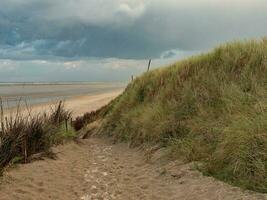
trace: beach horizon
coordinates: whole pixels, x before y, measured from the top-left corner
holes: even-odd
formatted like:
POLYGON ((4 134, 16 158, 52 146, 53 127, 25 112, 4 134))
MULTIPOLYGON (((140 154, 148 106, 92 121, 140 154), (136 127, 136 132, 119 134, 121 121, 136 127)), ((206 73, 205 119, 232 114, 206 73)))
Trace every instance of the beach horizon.
POLYGON ((5 108, 4 111, 4 116, 8 117, 9 116, 14 116, 18 112, 23 115, 31 114, 32 115, 37 115, 41 113, 48 112, 54 106, 58 104, 58 102, 62 101, 66 110, 70 111, 72 114, 72 118, 74 119, 77 117, 81 116, 85 113, 89 111, 93 111, 98 109, 107 104, 112 100, 116 98, 118 95, 122 93, 123 89, 117 89, 115 90, 98 92, 98 93, 87 94, 76 96, 74 96, 64 100, 56 100, 42 103, 38 103, 31 105, 27 105, 26 103, 22 102, 16 106, 11 108, 5 108))
POLYGON ((15 110, 18 106, 23 107, 39 107, 43 105, 51 105, 57 103, 55 102, 63 101, 65 102, 73 99, 77 99, 82 98, 91 97, 95 95, 102 95, 106 93, 114 92, 122 90, 125 86, 125 83, 116 82, 110 83, 98 82, 81 82, 77 83, 69 82, 59 83, 33 83, 35 84, 27 83, 23 84, 19 83, 5 83, 7 84, 0 83, 0 96, 3 106, 5 110, 15 110))

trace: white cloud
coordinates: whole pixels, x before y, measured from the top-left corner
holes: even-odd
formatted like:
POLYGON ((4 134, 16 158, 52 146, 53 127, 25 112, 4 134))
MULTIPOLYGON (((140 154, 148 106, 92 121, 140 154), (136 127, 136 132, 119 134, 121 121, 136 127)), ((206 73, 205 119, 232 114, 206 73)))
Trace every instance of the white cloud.
POLYGON ((120 13, 125 14, 125 15, 130 17, 134 19, 140 17, 144 13, 145 9, 145 5, 142 3, 136 4, 138 5, 130 6, 132 5, 125 3, 121 3, 123 4, 120 4, 118 9, 117 12, 120 13))
POLYGON ((146 5, 147 4, 145 0, 84 0, 56 0, 58 1, 53 1, 52 6, 47 7, 45 13, 47 19, 52 20, 64 20, 68 19, 81 21, 88 24, 97 25, 101 26, 109 24, 126 24, 130 21, 133 21, 142 16, 145 11, 146 5))

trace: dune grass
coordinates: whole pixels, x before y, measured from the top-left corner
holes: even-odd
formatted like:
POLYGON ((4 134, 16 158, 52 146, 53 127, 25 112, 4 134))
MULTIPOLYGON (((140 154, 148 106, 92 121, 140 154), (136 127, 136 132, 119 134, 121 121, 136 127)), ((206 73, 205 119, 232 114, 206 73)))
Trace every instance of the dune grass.
POLYGON ((267 193, 267 38, 260 41, 250 41, 229 43, 215 49, 209 53, 193 57, 164 68, 159 69, 146 73, 129 84, 124 93, 109 105, 109 110, 105 113, 103 123, 101 127, 101 132, 114 138, 115 141, 126 141, 135 146, 146 144, 158 144, 169 149, 170 154, 173 158, 182 159, 186 162, 199 161, 203 164, 200 169, 206 174, 244 188, 267 193))
POLYGON ((65 110, 62 102, 60 102, 54 107, 52 107, 50 112, 46 113, 42 113, 35 115, 31 115, 31 113, 22 113, 18 107, 17 111, 15 115, 9 115, 8 117, 4 117, 4 111, 1 105, 1 110, 0 143, 0 171, 11 164, 18 163, 25 163, 29 162, 32 156, 39 153, 49 153, 51 156, 50 148, 54 145, 61 144, 65 140, 75 137, 75 133, 74 129, 69 125, 67 130, 66 124, 69 120, 71 116, 70 112, 65 110))

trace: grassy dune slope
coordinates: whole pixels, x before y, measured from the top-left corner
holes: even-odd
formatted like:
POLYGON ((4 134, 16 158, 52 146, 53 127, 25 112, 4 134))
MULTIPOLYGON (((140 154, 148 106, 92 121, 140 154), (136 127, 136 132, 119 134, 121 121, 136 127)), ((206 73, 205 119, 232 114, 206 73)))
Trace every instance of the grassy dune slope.
POLYGON ((146 73, 131 83, 123 94, 110 104, 109 112, 105 116, 101 130, 118 141, 127 141, 135 145, 141 145, 145 143, 158 144, 169 148, 170 154, 175 158, 184 159, 184 161, 200 161, 205 164, 200 168, 205 173, 241 187, 263 192, 267 192, 267 62, 267 38, 260 41, 234 42, 217 48, 212 52, 176 63, 168 67, 146 73))

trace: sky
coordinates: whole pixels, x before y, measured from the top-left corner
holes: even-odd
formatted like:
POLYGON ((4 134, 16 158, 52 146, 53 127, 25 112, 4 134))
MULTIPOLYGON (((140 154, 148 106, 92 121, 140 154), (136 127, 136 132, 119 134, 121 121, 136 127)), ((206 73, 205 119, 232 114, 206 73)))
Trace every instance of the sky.
POLYGON ((130 79, 131 75, 138 75, 146 70, 148 60, 152 58, 152 69, 193 55, 208 51, 220 44, 227 41, 267 37, 267 0, 153 0, 0 0, 0 82, 19 82, 34 81, 38 82, 61 81, 125 81, 130 79))

